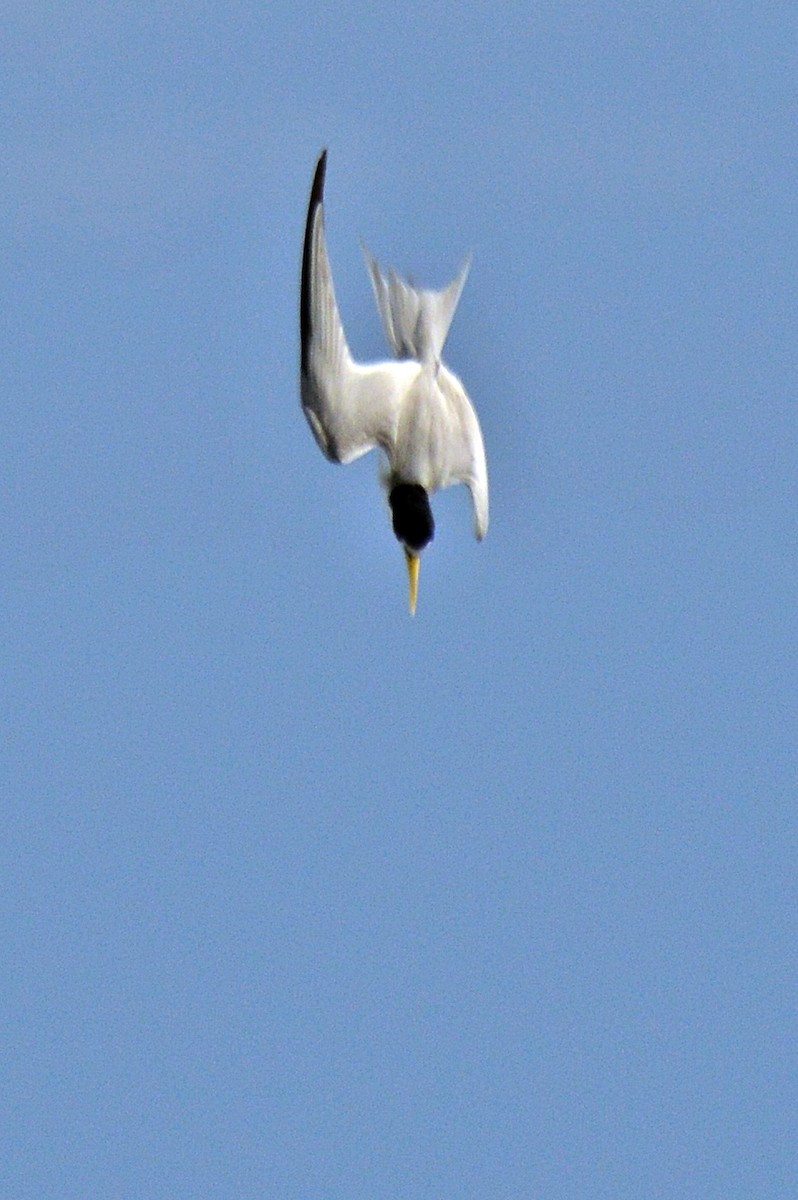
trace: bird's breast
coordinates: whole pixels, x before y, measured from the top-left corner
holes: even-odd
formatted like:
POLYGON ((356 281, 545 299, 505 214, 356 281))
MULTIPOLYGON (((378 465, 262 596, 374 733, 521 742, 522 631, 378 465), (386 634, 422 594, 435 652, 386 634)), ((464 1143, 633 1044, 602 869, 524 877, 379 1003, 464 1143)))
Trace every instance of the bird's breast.
POLYGON ((409 391, 402 406, 398 424, 392 465, 394 477, 404 482, 420 484, 430 493, 448 485, 454 440, 457 435, 457 420, 456 415, 434 372, 424 370, 409 391))

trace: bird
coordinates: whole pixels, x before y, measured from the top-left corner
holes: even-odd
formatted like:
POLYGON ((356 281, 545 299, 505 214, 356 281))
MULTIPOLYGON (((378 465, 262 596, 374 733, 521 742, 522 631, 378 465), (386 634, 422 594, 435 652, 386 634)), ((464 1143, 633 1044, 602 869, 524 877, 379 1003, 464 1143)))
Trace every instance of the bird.
POLYGON ((325 234, 324 197, 327 149, 318 158, 311 189, 304 236, 300 292, 300 404, 320 450, 329 461, 348 465, 377 446, 388 460, 381 476, 391 513, 394 534, 404 550, 409 580, 409 609, 416 613, 421 553, 434 537, 435 525, 429 497, 437 491, 462 482, 470 489, 476 539, 481 542, 487 532, 489 513, 488 477, 483 439, 478 417, 458 377, 442 362, 443 347, 470 268, 470 256, 452 283, 442 291, 418 289, 390 269, 386 276, 363 243, 363 251, 384 330, 394 359, 364 364, 352 358, 337 305, 325 234))

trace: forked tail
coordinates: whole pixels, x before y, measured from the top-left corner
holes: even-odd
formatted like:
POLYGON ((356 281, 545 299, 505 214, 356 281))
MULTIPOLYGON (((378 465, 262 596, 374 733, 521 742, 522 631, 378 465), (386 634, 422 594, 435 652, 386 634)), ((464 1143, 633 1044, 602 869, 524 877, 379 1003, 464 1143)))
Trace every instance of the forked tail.
POLYGON ((397 359, 414 359, 424 363, 439 365, 445 341, 469 271, 471 259, 466 260, 457 277, 446 289, 439 291, 417 289, 400 278, 392 268, 385 277, 378 263, 363 244, 364 255, 369 270, 378 307, 389 344, 397 359))

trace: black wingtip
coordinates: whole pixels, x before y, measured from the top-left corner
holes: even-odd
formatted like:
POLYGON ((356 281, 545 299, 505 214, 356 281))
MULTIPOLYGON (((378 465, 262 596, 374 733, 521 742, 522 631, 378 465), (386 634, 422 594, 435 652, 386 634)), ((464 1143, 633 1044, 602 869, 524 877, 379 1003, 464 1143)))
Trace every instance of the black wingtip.
POLYGON ((327 150, 325 147, 321 153, 316 166, 307 213, 303 251, 301 279, 300 311, 301 367, 303 374, 307 371, 310 341, 312 334, 311 309, 311 254, 312 232, 316 210, 322 204, 326 170, 327 150))
POLYGON ((316 166, 311 193, 310 204, 311 211, 317 204, 322 202, 326 170, 327 154, 327 150, 325 147, 321 152, 316 166))

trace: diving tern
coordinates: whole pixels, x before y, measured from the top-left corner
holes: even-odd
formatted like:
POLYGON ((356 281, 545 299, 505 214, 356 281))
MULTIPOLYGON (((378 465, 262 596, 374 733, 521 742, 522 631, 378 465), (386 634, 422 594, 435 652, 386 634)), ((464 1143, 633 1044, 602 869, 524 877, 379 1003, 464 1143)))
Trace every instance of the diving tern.
POLYGON ((415 614, 421 553, 434 536, 434 521, 428 497, 437 491, 461 482, 469 488, 473 504, 475 537, 481 541, 488 529, 488 481, 484 445, 476 413, 459 379, 442 363, 442 350, 470 267, 469 258, 454 281, 442 291, 416 289, 390 269, 386 277, 375 259, 363 248, 383 326, 395 360, 364 365, 352 359, 337 306, 325 235, 323 202, 327 155, 325 149, 318 160, 311 190, 303 248, 300 307, 301 361, 301 405, 318 445, 329 461, 348 464, 377 446, 384 451, 388 463, 382 480, 391 510, 394 534, 404 548, 409 576, 409 610, 415 614))

